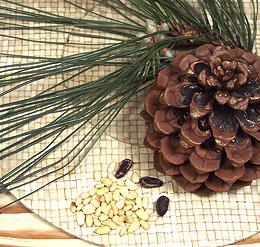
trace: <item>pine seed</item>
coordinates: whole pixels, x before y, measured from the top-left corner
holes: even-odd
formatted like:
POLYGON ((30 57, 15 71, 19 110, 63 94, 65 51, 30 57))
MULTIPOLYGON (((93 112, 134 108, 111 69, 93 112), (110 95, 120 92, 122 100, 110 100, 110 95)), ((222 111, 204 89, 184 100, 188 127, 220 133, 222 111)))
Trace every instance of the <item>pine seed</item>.
POLYGON ((123 209, 119 209, 118 211, 118 215, 121 216, 125 215, 125 211, 123 209))
POLYGON ((138 196, 136 192, 134 191, 130 191, 127 197, 127 199, 132 200, 133 200, 138 196))
POLYGON ((141 225, 144 230, 148 230, 150 226, 149 223, 143 220, 140 220, 140 223, 141 225))
POLYGON ((111 179, 107 178, 101 178, 101 180, 100 181, 108 187, 110 187, 112 185, 113 181, 111 179))
POLYGON ((98 218, 101 214, 101 207, 98 207, 96 210, 95 214, 98 218))
POLYGON ((139 206, 138 205, 134 205, 131 210, 133 211, 137 211, 139 208, 139 206))
POLYGON ((147 208, 149 203, 149 199, 147 197, 143 197, 142 200, 142 206, 145 210, 147 208))
POLYGON ((148 208, 144 211, 149 215, 150 215, 155 212, 154 211, 154 210, 150 208, 148 208))
POLYGON ((110 204, 114 214, 115 215, 119 214, 118 213, 118 208, 116 206, 115 202, 113 201, 112 200, 111 204, 110 204))
POLYGON ((118 186, 124 186, 124 181, 120 179, 118 179, 117 182, 118 186))
POLYGON ((110 189, 108 189, 112 192, 113 192, 117 189, 117 185, 118 184, 114 183, 110 186, 110 189))
POLYGON ((94 199, 93 198, 90 202, 90 204, 96 208, 98 208, 100 206, 100 202, 94 199))
POLYGON ((83 200, 89 197, 90 196, 88 192, 85 192, 81 194, 80 197, 82 200, 83 200))
POLYGON ((77 207, 82 203, 82 199, 79 197, 78 197, 75 202, 75 204, 77 207))
POLYGON ((75 213, 77 208, 75 202, 71 202, 70 207, 70 211, 74 214, 75 213))
POLYGON ((99 220, 102 222, 108 219, 108 216, 104 214, 102 214, 99 216, 99 220))
POLYGON ((104 187, 106 185, 102 184, 98 184, 93 187, 96 189, 100 189, 104 187))
POLYGON ((110 173, 110 174, 115 172, 117 165, 117 163, 115 162, 114 162, 110 163, 110 165, 108 167, 107 172, 110 173))
POLYGON ((101 211, 104 213, 107 207, 107 203, 106 202, 102 202, 101 205, 101 211))
POLYGON ((116 189, 113 193, 113 200, 115 201, 119 201, 120 199, 120 193, 118 189, 116 189))
POLYGON ((111 218, 112 219, 114 215, 114 212, 112 208, 108 211, 110 212, 108 214, 109 218, 111 218))
POLYGON ((108 192, 109 192, 109 188, 105 187, 104 188, 98 189, 96 193, 98 196, 101 196, 108 192))
POLYGON ((79 205, 76 209, 76 211, 81 211, 84 206, 83 202, 82 204, 79 205))
POLYGON ((112 196, 111 192, 108 192, 104 194, 104 197, 107 204, 109 204, 111 202, 112 196))
POLYGON ((135 183, 139 183, 139 177, 138 173, 134 172, 131 177, 132 181, 135 183))
POLYGON ((142 220, 146 220, 144 221, 148 220, 148 216, 145 212, 144 209, 140 209, 135 212, 138 217, 142 220))
POLYGON ((125 186, 130 190, 135 191, 137 189, 137 185, 133 182, 131 180, 127 179, 125 182, 125 186))
POLYGON ((139 221, 135 221, 133 222, 132 222, 128 229, 128 233, 130 234, 136 231, 140 226, 140 222, 139 221))
POLYGON ((128 216, 132 216, 133 212, 134 211, 126 211, 125 215, 128 216))
POLYGON ((125 176, 132 166, 133 165, 133 161, 132 161, 129 159, 125 159, 121 161, 117 170, 115 174, 116 179, 117 178, 121 178, 125 176))
POLYGON ((139 196, 137 196, 135 200, 136 205, 140 208, 144 207, 143 206, 142 198, 139 196))
POLYGON ((105 208, 104 214, 108 215, 111 208, 111 205, 107 205, 106 210, 105 208))
POLYGON ((127 187, 123 186, 119 189, 121 195, 125 198, 126 198, 129 193, 129 191, 127 187))
POLYGON ((127 205, 131 205, 134 206, 135 204, 135 202, 130 200, 125 200, 125 204, 127 205))
POLYGON ((93 225, 93 219, 91 215, 87 215, 85 221, 87 226, 90 227, 93 225))
POLYGON ((83 204, 85 205, 89 204, 92 199, 93 198, 89 197, 83 200, 83 204))
POLYGON ((88 215, 91 214, 95 213, 96 210, 94 206, 90 204, 85 205, 82 209, 83 213, 88 215))
POLYGON ((98 227, 101 226, 101 223, 99 219, 95 217, 93 220, 94 226, 98 227))
POLYGON ((125 227, 121 227, 119 234, 121 236, 125 235, 127 232, 127 228, 125 227))
POLYGON ((128 210, 132 209, 133 205, 125 205, 123 208, 124 211, 130 211, 128 210))
POLYGON ((85 216, 83 212, 81 211, 79 212, 77 212, 76 217, 77 224, 80 226, 83 226, 85 222, 85 216))
POLYGON ((109 226, 104 226, 102 227, 98 228, 95 230, 95 234, 96 233, 100 235, 102 235, 110 233, 111 230, 109 226))
POLYGON ((120 200, 116 202, 116 206, 118 209, 122 209, 124 206, 124 200, 120 200))

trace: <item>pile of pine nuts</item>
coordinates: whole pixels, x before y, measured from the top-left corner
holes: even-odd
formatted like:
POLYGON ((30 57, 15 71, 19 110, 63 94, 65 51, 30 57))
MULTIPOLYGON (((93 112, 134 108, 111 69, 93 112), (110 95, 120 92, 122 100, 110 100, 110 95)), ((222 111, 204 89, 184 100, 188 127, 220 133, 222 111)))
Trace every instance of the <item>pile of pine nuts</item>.
MULTIPOLYGON (((149 202, 147 197, 138 194, 137 192, 139 180, 139 176, 135 171, 131 177, 126 179, 127 180, 118 179, 111 173, 106 177, 95 176, 95 180, 98 182, 92 190, 83 193, 70 204, 70 211, 75 215, 77 224, 81 227, 85 225, 89 227, 96 226, 95 233, 100 235, 104 234, 108 234, 112 231, 120 227, 119 233, 120 237, 127 233, 129 234, 134 232, 141 227, 146 230, 148 230, 150 226, 150 222, 156 221, 158 219, 158 215, 154 209, 149 207, 149 202)), ((112 163, 108 169, 108 171, 112 172, 113 168, 117 164, 112 163)))

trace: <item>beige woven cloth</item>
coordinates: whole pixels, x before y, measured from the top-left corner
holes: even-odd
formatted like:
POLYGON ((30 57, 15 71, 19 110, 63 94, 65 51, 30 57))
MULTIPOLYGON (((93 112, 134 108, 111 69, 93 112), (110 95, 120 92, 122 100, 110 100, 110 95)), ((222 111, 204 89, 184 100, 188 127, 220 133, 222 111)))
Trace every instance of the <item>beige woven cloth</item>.
MULTIPOLYGON (((254 181, 250 187, 228 193, 218 193, 208 198, 186 193, 173 182, 171 178, 158 173, 153 169, 153 153, 142 145, 145 128, 143 123, 138 114, 143 106, 144 95, 140 94, 134 97, 119 115, 107 132, 94 147, 75 172, 46 187, 38 192, 23 200, 24 204, 45 219, 64 230, 97 244, 101 244, 105 246, 145 246, 149 247, 162 246, 177 246, 212 247, 225 245, 241 239, 244 239, 260 231, 260 181, 254 181), (151 190, 143 189, 140 192, 148 196, 150 200, 150 205, 161 195, 167 195, 170 200, 170 208, 166 215, 158 220, 148 231, 139 230, 134 234, 119 237, 118 232, 113 232, 109 235, 99 236, 93 233, 93 228, 81 227, 77 226, 74 218, 68 209, 70 202, 82 192, 92 188, 94 183, 93 172, 99 172, 105 176, 108 163, 120 161, 125 158, 131 158, 135 163, 133 169, 139 172, 140 176, 149 175, 158 177, 166 183, 163 187, 151 190)), ((72 45, 71 42, 88 43, 92 39, 53 32, 34 31, 12 31, 11 35, 27 38, 65 42, 65 45, 49 45, 8 38, 0 37, 0 52, 28 55, 57 57, 87 51, 96 47, 77 45, 72 45)), ((16 0, 18 2, 64 15, 80 18, 91 17, 91 14, 61 0, 16 0)), ((0 99, 0 103, 31 96, 62 79, 62 75, 31 84, 19 90, 0 99)), ((20 154, 14 155, 0 164, 0 175, 4 174, 16 163, 25 159, 48 143, 48 139, 44 142, 20 154)), ((41 163, 41 167, 64 155, 88 129, 88 125, 84 130, 41 163)), ((19 197, 42 185, 51 180, 55 176, 51 176, 15 190, 14 194, 19 197)), ((85 74, 70 81, 65 85, 69 87, 78 84, 96 76, 100 76, 108 72, 100 69, 89 74, 85 74)), ((97 12, 111 16, 117 15, 109 10, 98 6, 91 1, 81 0, 73 0, 74 3, 92 8, 97 12)), ((20 59, 8 58, 0 55, 0 65, 21 61, 20 59)), ((33 128, 49 121, 52 116, 48 116, 35 122, 27 128, 33 128)), ((249 0, 245 0, 247 12, 250 16, 249 0)), ((258 36, 256 47, 260 48, 260 36, 258 36)))

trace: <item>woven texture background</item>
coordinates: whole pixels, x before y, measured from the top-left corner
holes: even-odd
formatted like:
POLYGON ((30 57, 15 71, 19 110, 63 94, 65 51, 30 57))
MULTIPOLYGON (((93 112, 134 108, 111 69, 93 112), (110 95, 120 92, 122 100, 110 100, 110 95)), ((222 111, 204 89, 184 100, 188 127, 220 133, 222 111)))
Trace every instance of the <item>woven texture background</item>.
MULTIPOLYGON (((69 232, 89 241, 106 246, 192 246, 206 247, 221 246, 245 238, 260 231, 260 181, 254 181, 251 186, 225 194, 218 193, 208 198, 186 193, 174 183, 170 177, 157 173, 153 167, 153 152, 143 147, 143 142, 145 127, 138 114, 143 106, 144 93, 134 97, 118 116, 106 133, 101 138, 83 161, 76 171, 23 200, 24 204, 45 219, 57 226, 69 232), (94 184, 93 173, 98 172, 106 176, 107 165, 125 158, 131 158, 135 163, 133 169, 139 172, 141 176, 147 175, 159 177, 166 183, 162 188, 150 190, 143 189, 142 193, 150 198, 150 204, 155 201, 159 195, 167 195, 170 200, 170 208, 166 215, 158 220, 155 224, 151 224, 149 231, 139 230, 134 234, 122 237, 116 232, 103 236, 93 235, 93 228, 78 227, 73 216, 68 209, 70 202, 82 192, 91 189, 94 184)), ((62 33, 35 31, 12 31, 11 34, 25 38, 30 38, 46 40, 54 40, 66 43, 65 45, 49 45, 8 38, 0 37, 0 53, 14 53, 18 55, 50 56, 57 57, 87 51, 97 47, 74 45, 70 42, 89 43, 92 39, 76 36, 71 36, 62 33)), ((18 2, 68 16, 80 18, 91 17, 89 13, 61 0, 19 0, 18 2)), ((69 75, 64 75, 43 80, 25 87, 0 99, 0 103, 9 102, 14 99, 19 99, 35 95, 40 91, 69 75)), ((14 155, 3 163, 0 167, 0 175, 12 169, 13 164, 24 160, 42 147, 38 145, 20 154, 14 155)), ((64 155, 71 146, 75 145, 79 137, 89 130, 89 125, 84 130, 63 146, 41 164, 43 166, 64 155)), ((101 68, 89 74, 85 74, 70 81, 65 86, 69 87, 90 79, 107 73, 109 69, 104 70, 101 68)), ((28 185, 14 191, 14 195, 19 197, 44 184, 55 177, 51 176, 28 185)), ((94 5, 92 1, 78 0, 72 2, 93 8, 97 12, 110 16, 116 14, 107 9, 94 5)), ((0 65, 21 61, 20 59, 8 58, 0 55, 0 65)), ((26 128, 33 128, 49 121, 48 117, 35 122, 26 128)), ((249 0, 245 0, 248 14, 250 15, 249 0)), ((260 51, 260 36, 258 36, 256 47, 260 51)), ((47 140, 39 145, 46 145, 47 140)))

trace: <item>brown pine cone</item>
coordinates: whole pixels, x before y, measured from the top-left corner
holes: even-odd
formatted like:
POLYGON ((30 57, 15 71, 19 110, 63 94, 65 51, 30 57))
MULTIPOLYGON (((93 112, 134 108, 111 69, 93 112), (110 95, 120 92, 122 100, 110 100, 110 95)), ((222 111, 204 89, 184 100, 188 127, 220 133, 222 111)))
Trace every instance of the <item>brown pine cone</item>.
POLYGON ((149 93, 145 101, 145 107, 141 114, 147 125, 145 144, 155 151, 154 160, 156 169, 172 176, 176 183, 187 191, 205 195, 215 192, 226 192, 233 188, 238 188, 249 185, 254 180, 260 178, 260 57, 251 53, 238 48, 232 49, 207 44, 191 51, 181 53, 173 59, 170 67, 160 71, 157 80, 157 84, 149 93))

